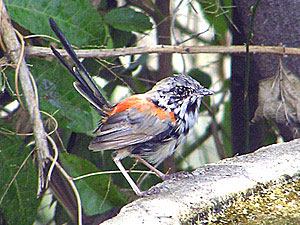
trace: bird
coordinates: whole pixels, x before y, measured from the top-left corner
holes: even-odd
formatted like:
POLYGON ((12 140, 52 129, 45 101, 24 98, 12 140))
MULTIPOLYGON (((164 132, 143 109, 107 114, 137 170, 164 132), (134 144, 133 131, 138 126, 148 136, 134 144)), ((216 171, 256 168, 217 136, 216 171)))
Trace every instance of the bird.
POLYGON ((89 145, 89 149, 95 151, 114 150, 111 157, 137 196, 142 196, 146 195, 147 191, 141 191, 122 165, 121 160, 127 157, 135 158, 149 168, 164 180, 166 175, 151 165, 159 163, 174 153, 175 149, 185 140, 187 135, 193 127, 197 120, 202 98, 205 96, 214 94, 214 92, 204 87, 197 81, 188 75, 182 74, 177 74, 163 79, 155 84, 152 89, 144 93, 130 96, 113 105, 106 100, 76 54, 70 43, 53 19, 50 17, 49 22, 51 27, 70 57, 74 61, 75 67, 69 65, 57 50, 51 45, 52 52, 67 69, 77 80, 73 84, 75 88, 95 109, 102 117, 102 119, 94 131, 95 137, 89 145))

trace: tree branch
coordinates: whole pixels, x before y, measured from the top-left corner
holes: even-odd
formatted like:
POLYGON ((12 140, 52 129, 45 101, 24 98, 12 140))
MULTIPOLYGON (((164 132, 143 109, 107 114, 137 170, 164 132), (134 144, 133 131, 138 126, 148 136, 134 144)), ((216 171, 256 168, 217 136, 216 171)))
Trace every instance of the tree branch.
MULTIPOLYGON (((246 54, 246 46, 242 45, 238 46, 181 46, 159 45, 155 45, 157 46, 133 47, 113 49, 97 49, 79 50, 75 50, 76 54, 81 58, 98 58, 96 57, 104 58, 124 56, 130 55, 141 54, 154 54, 152 53, 161 54, 177 53, 186 54, 211 53, 230 54, 246 54)), ((264 54, 287 55, 300 55, 300 48, 287 47, 279 46, 254 46, 249 46, 249 53, 256 54, 264 54)), ((29 46, 25 48, 25 52, 26 56, 31 57, 36 56, 40 57, 53 56, 51 49, 46 47, 41 47, 29 46)), ((62 56, 67 56, 66 50, 58 50, 62 56)))
POLYGON ((0 12, 1 17, 0 19, 1 35, 4 43, 6 47, 7 53, 14 64, 19 65, 19 76, 21 85, 27 106, 27 108, 30 118, 30 122, 32 125, 35 138, 35 142, 37 151, 37 159, 39 171, 39 188, 38 193, 40 194, 42 189, 45 183, 44 180, 43 169, 46 161, 50 155, 47 143, 45 130, 44 129, 39 109, 38 97, 34 91, 34 80, 30 78, 30 72, 26 64, 24 57, 20 58, 22 54, 21 51, 21 46, 13 27, 10 22, 10 20, 3 2, 3 0, 0 0, 0 12))

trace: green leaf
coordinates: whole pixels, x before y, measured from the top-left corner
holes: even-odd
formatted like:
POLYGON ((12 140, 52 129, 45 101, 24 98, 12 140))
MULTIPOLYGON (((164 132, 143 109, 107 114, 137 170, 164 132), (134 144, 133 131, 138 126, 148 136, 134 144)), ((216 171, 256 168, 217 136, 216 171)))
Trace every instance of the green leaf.
POLYGON ((210 75, 204 72, 199 69, 194 68, 190 70, 187 74, 192 77, 196 80, 203 86, 207 88, 209 88, 211 85, 212 84, 211 77, 210 75))
POLYGON ((108 24, 117 29, 125 31, 130 31, 143 32, 152 28, 152 24, 150 21, 149 17, 144 14, 145 13, 137 12, 130 8, 118 8, 112 10, 106 14, 104 18, 104 22, 108 24))
POLYGON ((5 4, 8 10, 10 17, 19 24, 33 33, 38 34, 46 34, 55 37, 54 33, 51 30, 48 20, 51 16, 66 35, 72 44, 80 46, 90 44, 95 44, 102 45, 104 42, 105 33, 102 19, 99 14, 89 2, 85 0, 74 0, 70 1, 60 0, 5 0, 5 4))
POLYGON ((232 6, 232 0, 226 0, 222 1, 222 5, 220 1, 212 0, 208 0, 206 1, 198 1, 201 6, 203 14, 208 21, 213 27, 215 31, 217 40, 222 40, 225 36, 225 35, 228 30, 228 24, 229 22, 227 18, 226 20, 225 13, 230 19, 231 17, 231 11, 230 7, 232 6))
MULTIPOLYGON (((21 138, 14 136, 6 136, 0 133, 0 199, 4 198, 0 204, 0 208, 6 221, 10 224, 33 224, 36 216, 39 202, 37 198, 37 188, 38 184, 37 177, 37 170, 34 163, 32 161, 32 157, 29 157, 27 161, 8 190, 8 192, 4 195, 6 189, 25 159, 30 153, 30 148, 26 147, 21 138)), ((3 127, 2 121, 0 119, 0 127, 3 127)))
MULTIPOLYGON (((111 209, 117 206, 122 206, 126 203, 118 190, 110 180, 109 175, 99 175, 86 178, 75 181, 79 192, 82 203, 83 209, 86 214, 91 216, 111 209), (107 195, 107 198, 104 197, 107 195)), ((98 171, 97 167, 89 161, 85 159, 77 157, 78 156, 63 153, 59 155, 63 166, 72 177, 74 177, 98 171)))
POLYGON ((110 34, 111 39, 112 37, 113 47, 115 48, 119 48, 127 46, 130 43, 131 39, 134 39, 134 35, 130 32, 123 31, 116 29, 111 29, 110 34))

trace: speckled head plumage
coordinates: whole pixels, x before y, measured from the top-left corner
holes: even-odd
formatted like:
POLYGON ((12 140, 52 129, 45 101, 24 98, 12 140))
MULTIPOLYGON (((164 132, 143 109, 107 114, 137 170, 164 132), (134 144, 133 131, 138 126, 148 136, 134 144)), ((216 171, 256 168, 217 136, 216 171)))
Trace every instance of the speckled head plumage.
POLYGON ((179 74, 172 77, 166 78, 158 82, 150 91, 146 93, 150 96, 151 99, 157 106, 162 107, 170 111, 174 111, 175 114, 179 115, 185 113, 184 111, 190 108, 186 105, 194 105, 195 110, 197 110, 201 102, 201 98, 207 95, 211 95, 214 93, 208 89, 203 87, 200 83, 191 77, 183 74, 179 74))

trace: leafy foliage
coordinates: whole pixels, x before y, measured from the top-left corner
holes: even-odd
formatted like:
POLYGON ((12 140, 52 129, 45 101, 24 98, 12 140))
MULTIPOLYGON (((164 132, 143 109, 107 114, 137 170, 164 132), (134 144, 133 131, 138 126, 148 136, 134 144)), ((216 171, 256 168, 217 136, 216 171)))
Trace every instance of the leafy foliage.
MULTIPOLYGON (((0 209, 3 213, 6 220, 11 224, 33 224, 39 203, 37 196, 37 171, 35 166, 32 161, 32 157, 30 157, 25 161, 28 155, 30 155, 31 149, 24 144, 22 138, 8 135, 7 136, 0 133, 0 205, 0 209), (22 168, 21 166, 24 161, 24 165, 22 168)), ((4 123, 0 123, 0 127, 4 128, 4 123)))
POLYGON ((38 34, 46 34, 55 37, 48 24, 49 17, 53 18, 64 32, 73 44, 80 46, 93 43, 99 45, 103 44, 104 38, 105 37, 104 26, 102 19, 92 5, 88 1, 82 0, 69 1, 61 0, 36 0, 32 1, 24 0, 6 0, 5 3, 12 19, 23 27, 33 33, 38 34))

